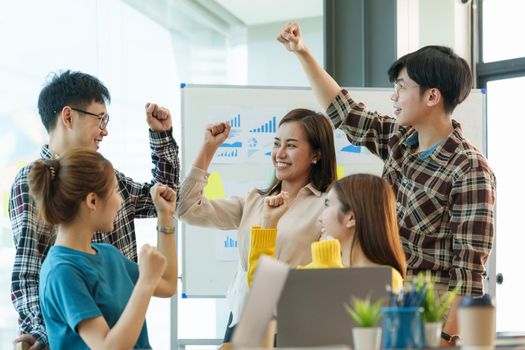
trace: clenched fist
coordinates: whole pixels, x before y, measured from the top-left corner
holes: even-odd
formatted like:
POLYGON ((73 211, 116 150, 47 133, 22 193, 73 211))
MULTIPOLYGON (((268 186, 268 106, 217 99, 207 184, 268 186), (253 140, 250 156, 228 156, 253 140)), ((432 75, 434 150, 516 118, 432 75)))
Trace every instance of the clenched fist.
POLYGON ((150 193, 152 200, 159 215, 164 214, 173 218, 176 208, 177 193, 171 188, 163 184, 157 183, 150 189, 150 193))
POLYGON ((284 214, 288 210, 289 204, 289 196, 288 192, 284 191, 277 195, 264 198, 263 215, 263 219, 262 226, 265 228, 275 228, 279 220, 284 214))
POLYGON ((172 120, 170 112, 167 108, 158 105, 153 103, 147 103, 145 107, 146 111, 147 122, 151 130, 157 132, 170 130, 172 126, 172 120))
POLYGON ((141 247, 139 254, 139 274, 140 278, 144 280, 147 284, 152 286, 156 286, 166 270, 167 264, 166 258, 154 247, 149 245, 150 244, 146 244, 141 247))

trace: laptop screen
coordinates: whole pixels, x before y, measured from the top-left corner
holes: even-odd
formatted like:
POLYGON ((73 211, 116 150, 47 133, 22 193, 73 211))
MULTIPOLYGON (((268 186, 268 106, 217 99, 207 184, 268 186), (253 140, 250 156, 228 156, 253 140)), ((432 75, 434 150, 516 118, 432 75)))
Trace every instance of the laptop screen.
POLYGON ((353 347, 351 329, 356 325, 344 308, 344 303, 351 301, 352 296, 363 298, 369 295, 373 301, 382 298, 386 300, 387 296, 385 285, 392 283, 392 269, 388 267, 377 267, 372 268, 315 269, 307 270, 291 270, 281 295, 277 309, 277 347, 300 347, 345 344, 353 347))

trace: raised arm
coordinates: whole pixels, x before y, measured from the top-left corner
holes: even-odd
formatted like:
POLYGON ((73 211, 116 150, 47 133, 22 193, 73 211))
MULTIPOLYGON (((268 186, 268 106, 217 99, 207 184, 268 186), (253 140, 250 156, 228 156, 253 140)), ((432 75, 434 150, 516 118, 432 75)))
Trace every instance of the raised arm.
POLYGON ((211 124, 206 127, 204 141, 202 146, 193 165, 195 167, 205 171, 207 171, 213 157, 215 153, 220 146, 227 138, 232 127, 226 122, 221 122, 219 123, 211 124))
POLYGON ((176 190, 179 183, 179 177, 180 165, 178 153, 178 146, 172 135, 172 118, 169 110, 154 103, 146 103, 146 112, 147 122, 150 129, 150 142, 151 154, 154 167, 152 171, 155 181, 166 185, 176 190))
POLYGON ((171 297, 177 292, 178 270, 178 263, 174 223, 177 195, 174 190, 164 185, 156 184, 151 190, 151 196, 155 205, 158 214, 157 229, 157 249, 165 256, 167 263, 167 267, 158 284, 155 289, 154 295, 158 297, 171 297))
POLYGON ((321 106, 326 110, 330 104, 341 90, 341 88, 338 84, 319 64, 312 55, 304 43, 302 36, 301 29, 298 23, 290 22, 278 33, 277 40, 283 44, 287 49, 295 54, 299 60, 308 79, 316 97, 321 106))
POLYGON ((177 217, 183 222, 192 225, 217 228, 225 230, 237 229, 242 218, 244 203, 244 198, 236 196, 224 199, 216 199, 208 200, 204 195, 204 189, 207 184, 210 175, 207 170, 214 155, 219 146, 227 139, 231 126, 227 123, 218 123, 208 125, 205 130, 204 142, 194 162, 192 169, 183 182, 178 193, 177 217))
POLYGON ((19 325, 22 335, 14 340, 15 344, 22 341, 32 345, 30 350, 36 350, 48 345, 47 333, 44 324, 39 303, 39 275, 43 259, 43 255, 52 244, 52 228, 39 219, 38 213, 33 201, 28 192, 27 178, 28 168, 24 168, 17 176, 11 190, 9 205, 9 213, 14 241, 16 250, 11 282, 11 299, 19 317, 19 325))
POLYGON ((171 188, 177 190, 179 185, 179 179, 180 165, 178 151, 178 146, 173 137, 172 132, 172 118, 169 110, 154 103, 146 103, 146 117, 149 128, 150 146, 153 166, 152 170, 153 180, 149 183, 138 183, 127 177, 122 174, 119 177, 119 183, 124 186, 129 194, 129 200, 133 208, 137 218, 152 217, 156 217, 156 212, 150 194, 150 189, 156 182, 164 184, 171 188))

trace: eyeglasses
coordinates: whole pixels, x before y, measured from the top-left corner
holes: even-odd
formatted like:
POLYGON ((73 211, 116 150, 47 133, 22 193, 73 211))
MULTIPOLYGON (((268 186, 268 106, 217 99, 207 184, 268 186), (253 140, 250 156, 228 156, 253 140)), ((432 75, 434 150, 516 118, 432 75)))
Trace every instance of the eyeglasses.
POLYGON ((400 89, 404 87, 396 81, 395 80, 393 84, 394 90, 394 92, 396 95, 399 94, 400 89))
POLYGON ((107 113, 101 116, 101 115, 96 114, 76 108, 70 107, 71 109, 80 113, 96 117, 100 121, 99 126, 100 129, 103 130, 105 129, 109 121, 110 117, 107 113))
POLYGON ((401 79, 393 82, 394 92, 395 94, 399 94, 399 91, 402 89, 412 88, 419 87, 419 85, 408 84, 407 82, 402 79, 401 79))

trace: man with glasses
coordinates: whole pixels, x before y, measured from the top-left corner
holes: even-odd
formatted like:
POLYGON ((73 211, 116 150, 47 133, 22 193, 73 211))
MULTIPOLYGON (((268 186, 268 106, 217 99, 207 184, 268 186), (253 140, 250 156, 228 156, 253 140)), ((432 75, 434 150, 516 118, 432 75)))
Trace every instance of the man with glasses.
MULTIPOLYGON (((42 122, 49 135, 49 144, 42 147, 41 158, 48 159, 59 156, 67 150, 78 147, 86 147, 96 151, 103 140, 108 134, 107 127, 109 119, 105 104, 110 102, 110 94, 106 87, 95 77, 79 72, 66 71, 54 76, 39 94, 38 107, 42 122)), ((46 332, 40 309, 38 284, 41 265, 56 236, 56 228, 45 224, 39 217, 33 200, 28 193, 28 175, 31 165, 20 170, 14 181, 9 202, 9 212, 16 250, 12 279, 12 301, 19 315, 19 323, 21 334, 14 343, 24 342, 30 345, 31 350, 46 348, 48 344, 46 332)), ((131 260, 137 262, 137 252, 134 222, 135 218, 145 218, 156 217, 156 212, 149 191, 154 183, 159 182, 176 189, 179 183, 179 170, 178 147, 172 135, 172 119, 169 110, 149 102, 146 106, 146 117, 149 128, 151 154, 153 165, 153 180, 149 183, 137 183, 116 170, 120 193, 124 202, 117 215, 113 231, 109 233, 96 232, 93 241, 112 244, 131 260)))
POLYGON ((366 109, 365 105, 352 99, 349 92, 341 88, 337 83, 315 60, 303 42, 300 27, 295 23, 290 23, 277 35, 277 40, 297 56, 307 76, 319 102, 326 111, 334 126, 343 130, 352 144, 364 146, 384 161, 383 177, 393 186, 397 197, 397 208, 401 240, 407 257, 407 279, 411 279, 421 271, 429 271, 440 291, 457 289, 459 294, 454 301, 444 328, 443 340, 454 339, 457 327, 455 310, 463 295, 479 296, 484 292, 483 281, 486 275, 485 265, 492 248, 494 229, 495 177, 486 159, 462 134, 461 125, 450 117, 456 106, 466 99, 472 87, 472 76, 468 63, 448 48, 440 46, 428 46, 399 58, 388 70, 389 80, 395 84, 392 97, 395 119, 366 109))

